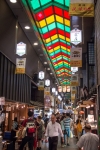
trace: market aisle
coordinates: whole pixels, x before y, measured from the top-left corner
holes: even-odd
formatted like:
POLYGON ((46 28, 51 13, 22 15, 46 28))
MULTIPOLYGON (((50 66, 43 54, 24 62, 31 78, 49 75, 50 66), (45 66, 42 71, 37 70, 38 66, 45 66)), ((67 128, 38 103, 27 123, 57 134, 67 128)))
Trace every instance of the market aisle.
MULTIPOLYGON (((71 138, 73 139, 70 139, 70 146, 67 146, 63 148, 62 149, 59 141, 58 146, 58 150, 67 150, 65 149, 70 150, 77 150, 77 149, 76 145, 77 141, 75 138, 71 138)), ((43 143, 42 150, 48 150, 48 143, 43 143)))

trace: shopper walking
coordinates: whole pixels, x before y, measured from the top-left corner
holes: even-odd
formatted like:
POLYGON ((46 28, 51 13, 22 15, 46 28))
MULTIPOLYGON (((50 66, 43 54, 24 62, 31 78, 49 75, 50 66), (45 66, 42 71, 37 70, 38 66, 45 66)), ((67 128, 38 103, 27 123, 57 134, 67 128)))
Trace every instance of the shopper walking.
POLYGON ((59 133, 61 136, 63 141, 63 135, 60 124, 56 122, 56 118, 55 115, 52 115, 51 117, 51 121, 48 123, 45 136, 48 137, 49 137, 49 150, 57 150, 58 139, 59 133))
POLYGON ((90 125, 86 125, 85 128, 85 133, 87 133, 80 137, 80 138, 77 144, 78 148, 78 150, 81 150, 82 146, 84 150, 98 150, 99 143, 99 139, 97 135, 92 133, 91 132, 91 126, 90 125))
POLYGON ((22 126, 24 127, 25 131, 25 136, 22 140, 22 142, 19 148, 19 150, 23 150, 23 149, 27 142, 28 142, 28 144, 29 150, 33 150, 34 137, 36 136, 36 128, 35 123, 33 119, 33 113, 34 112, 30 111, 28 113, 28 119, 25 119, 23 122, 22 126))
POLYGON ((81 120, 81 116, 78 116, 78 119, 76 121, 76 126, 78 139, 79 140, 82 134, 82 127, 81 120))
POLYGON ((71 129, 71 121, 70 114, 68 113, 66 113, 66 118, 62 121, 64 121, 64 137, 66 142, 66 137, 67 139, 67 146, 71 146, 69 144, 70 133, 71 129))

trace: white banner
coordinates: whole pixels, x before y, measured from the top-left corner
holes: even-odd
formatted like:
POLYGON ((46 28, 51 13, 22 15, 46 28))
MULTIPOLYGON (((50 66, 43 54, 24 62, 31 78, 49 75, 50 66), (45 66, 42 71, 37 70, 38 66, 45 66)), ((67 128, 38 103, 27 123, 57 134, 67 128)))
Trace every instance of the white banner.
POLYGON ((71 48, 70 53, 70 61, 71 67, 82 67, 82 48, 71 48))

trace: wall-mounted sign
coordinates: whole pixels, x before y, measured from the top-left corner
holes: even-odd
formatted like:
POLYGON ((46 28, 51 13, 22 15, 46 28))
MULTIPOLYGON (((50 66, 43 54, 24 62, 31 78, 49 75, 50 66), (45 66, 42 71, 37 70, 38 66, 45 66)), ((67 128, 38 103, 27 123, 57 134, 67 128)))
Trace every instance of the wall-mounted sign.
POLYGON ((76 28, 72 30, 71 29, 70 37, 71 43, 74 43, 72 44, 77 45, 82 42, 82 34, 81 30, 80 30, 76 28))
POLYGON ((73 72, 77 72, 78 71, 78 67, 71 67, 71 71, 73 72))
POLYGON ((50 80, 48 78, 46 81, 45 79, 45 84, 46 86, 50 86, 50 80))
POLYGON ((22 42, 21 42, 17 44, 16 50, 16 54, 20 56, 24 55, 25 53, 26 55, 26 44, 22 42))
POLYGON ((70 0, 70 4, 69 11, 70 16, 74 16, 89 17, 94 17, 94 0, 80 0, 82 1, 78 0, 70 0))
POLYGON ((82 67, 82 48, 71 48, 70 53, 71 53, 70 56, 70 63, 71 67, 82 67))
POLYGON ((5 97, 0 97, 0 105, 5 105, 5 97))
POLYGON ((79 85, 78 74, 72 74, 71 77, 71 86, 78 86, 79 85))
POLYGON ((44 81, 39 81, 38 90, 44 90, 44 81))
POLYGON ((39 74, 39 79, 43 80, 44 79, 44 75, 45 75, 43 71, 40 71, 39 74))
POLYGON ((15 73, 18 74, 24 74, 25 72, 26 62, 26 58, 16 58, 16 69, 15 73))
POLYGON ((62 86, 58 86, 58 92, 62 92, 62 86))

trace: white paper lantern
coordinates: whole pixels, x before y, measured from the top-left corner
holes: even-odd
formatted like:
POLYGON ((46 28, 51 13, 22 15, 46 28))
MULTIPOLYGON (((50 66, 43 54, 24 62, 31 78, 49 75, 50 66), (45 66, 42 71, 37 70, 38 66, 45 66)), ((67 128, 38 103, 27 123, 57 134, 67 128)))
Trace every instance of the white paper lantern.
POLYGON ((45 84, 46 86, 50 86, 50 80, 48 78, 46 81, 45 79, 45 84))
POLYGON ((39 73, 39 79, 43 80, 44 78, 44 73, 45 72, 41 71, 39 73))

